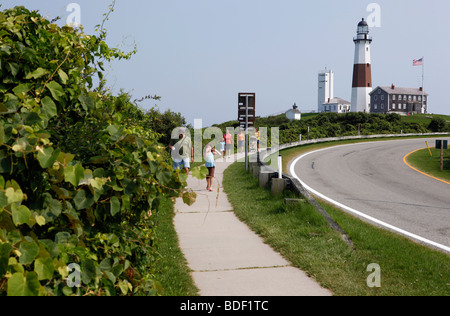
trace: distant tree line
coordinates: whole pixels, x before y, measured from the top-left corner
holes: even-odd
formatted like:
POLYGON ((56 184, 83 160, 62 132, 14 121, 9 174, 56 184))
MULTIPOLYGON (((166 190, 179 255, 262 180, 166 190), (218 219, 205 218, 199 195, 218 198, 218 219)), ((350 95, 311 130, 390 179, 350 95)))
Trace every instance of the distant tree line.
MULTIPOLYGON (((261 118, 256 118, 255 127, 267 127, 270 140, 270 127, 279 127, 280 131, 280 143, 288 143, 298 141, 301 134, 304 141, 306 138, 312 139, 347 136, 365 135, 384 134, 417 133, 442 132, 450 132, 450 126, 445 119, 437 117, 433 118, 429 124, 429 120, 418 120, 418 122, 408 122, 399 115, 394 113, 386 114, 376 114, 354 113, 339 114, 335 113, 322 113, 304 117, 301 121, 290 121, 284 114, 280 115, 261 118)), ((230 121, 224 123, 215 125, 224 130, 228 127, 235 127, 239 125, 238 121, 230 121)))

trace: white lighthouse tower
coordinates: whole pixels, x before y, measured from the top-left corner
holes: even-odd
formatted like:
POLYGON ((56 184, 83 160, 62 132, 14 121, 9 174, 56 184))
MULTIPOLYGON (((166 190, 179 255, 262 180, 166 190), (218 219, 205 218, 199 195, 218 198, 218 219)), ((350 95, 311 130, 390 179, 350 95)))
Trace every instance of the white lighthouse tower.
POLYGON ((364 112, 369 113, 370 109, 370 96, 369 94, 372 90, 371 58, 370 47, 372 39, 369 35, 369 27, 367 22, 362 19, 357 28, 357 35, 354 39, 355 45, 355 53, 354 66, 352 90, 351 109, 352 112, 364 112))

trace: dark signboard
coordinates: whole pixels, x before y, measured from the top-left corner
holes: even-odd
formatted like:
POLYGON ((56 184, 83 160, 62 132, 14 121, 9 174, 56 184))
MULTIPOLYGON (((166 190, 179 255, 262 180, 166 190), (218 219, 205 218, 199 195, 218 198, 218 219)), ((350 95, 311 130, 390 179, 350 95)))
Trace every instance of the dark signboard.
POLYGON ((248 127, 254 127, 254 124, 256 116, 256 93, 239 93, 238 104, 238 120, 241 127, 246 128, 246 116, 248 121, 248 127))

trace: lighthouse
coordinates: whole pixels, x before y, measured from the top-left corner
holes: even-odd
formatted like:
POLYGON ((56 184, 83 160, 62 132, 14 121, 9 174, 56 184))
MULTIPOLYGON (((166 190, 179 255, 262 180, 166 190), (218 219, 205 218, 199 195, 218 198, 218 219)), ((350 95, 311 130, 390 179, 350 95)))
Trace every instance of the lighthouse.
POLYGON ((352 112, 364 112, 369 113, 370 109, 370 96, 369 94, 372 90, 371 58, 370 47, 372 39, 369 35, 369 25, 363 18, 357 28, 357 35, 354 39, 355 47, 355 53, 354 66, 352 90, 351 109, 352 112))

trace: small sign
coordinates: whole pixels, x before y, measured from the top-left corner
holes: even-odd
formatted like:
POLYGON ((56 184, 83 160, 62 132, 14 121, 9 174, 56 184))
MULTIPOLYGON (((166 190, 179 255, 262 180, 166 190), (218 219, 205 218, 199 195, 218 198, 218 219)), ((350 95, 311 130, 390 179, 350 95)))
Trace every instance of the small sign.
POLYGON ((448 141, 446 140, 436 140, 436 149, 441 149, 441 148, 443 144, 443 149, 447 150, 448 148, 448 141))

